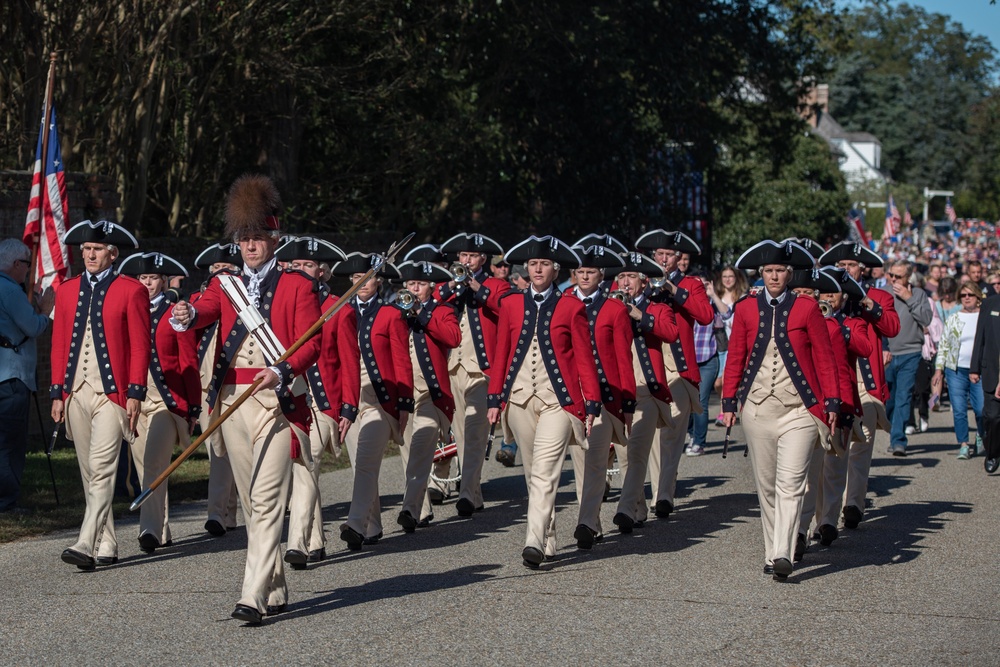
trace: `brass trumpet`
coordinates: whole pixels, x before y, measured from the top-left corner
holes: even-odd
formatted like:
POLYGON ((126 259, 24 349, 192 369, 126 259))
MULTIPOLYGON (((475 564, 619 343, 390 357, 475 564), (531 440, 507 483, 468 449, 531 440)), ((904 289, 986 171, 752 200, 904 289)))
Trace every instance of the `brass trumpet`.
POLYGON ((615 290, 609 293, 609 298, 617 299, 626 305, 633 305, 633 298, 629 294, 622 290, 615 290))
POLYGON ((395 302, 406 317, 412 317, 416 316, 416 312, 419 305, 417 298, 413 293, 406 289, 401 289, 396 294, 395 302))
POLYGON ((818 303, 820 310, 822 314, 825 318, 832 316, 834 311, 832 304, 828 301, 824 300, 820 300, 818 303))
POLYGON ((649 284, 652 289, 657 292, 661 291, 667 282, 667 278, 664 276, 657 277, 649 279, 649 284))
POLYGON ((455 282, 460 283, 464 283, 471 277, 469 269, 466 265, 456 262, 451 265, 450 271, 455 282))

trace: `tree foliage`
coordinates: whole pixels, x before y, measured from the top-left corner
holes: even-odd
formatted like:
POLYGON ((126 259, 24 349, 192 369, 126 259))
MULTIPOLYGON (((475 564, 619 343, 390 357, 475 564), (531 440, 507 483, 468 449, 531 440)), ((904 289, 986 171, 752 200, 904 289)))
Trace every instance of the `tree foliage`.
POLYGON ((506 242, 535 229, 569 237, 599 229, 632 236, 645 224, 677 224, 685 213, 656 205, 657 150, 681 145, 696 167, 720 179, 713 187, 715 206, 733 220, 759 192, 734 177, 747 168, 778 189, 780 177, 805 179, 788 185, 795 192, 816 184, 816 173, 803 167, 803 126, 788 113, 798 98, 797 82, 817 68, 817 38, 832 17, 832 0, 569 1, 477 0, 432 3, 403 0, 14 0, 0 5, 0 157, 9 166, 28 166, 33 151, 48 50, 60 50, 57 96, 66 168, 113 175, 122 195, 121 219, 146 234, 217 234, 224 188, 239 174, 251 169, 274 176, 287 204, 286 220, 296 231, 417 230, 428 239, 441 239, 459 226, 489 230, 506 242), (760 159, 760 168, 726 162, 727 146, 745 144, 749 127, 758 145, 737 152, 760 159))

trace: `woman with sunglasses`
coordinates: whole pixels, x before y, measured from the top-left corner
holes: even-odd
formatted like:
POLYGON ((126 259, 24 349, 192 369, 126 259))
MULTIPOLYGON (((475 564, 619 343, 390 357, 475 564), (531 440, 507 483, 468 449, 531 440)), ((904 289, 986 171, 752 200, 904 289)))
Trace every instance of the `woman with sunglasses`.
POLYGON ((936 364, 935 380, 939 380, 943 373, 946 380, 953 410, 955 434, 960 446, 958 456, 963 461, 983 452, 982 437, 977 432, 975 448, 969 446, 969 436, 968 409, 970 402, 976 419, 977 431, 980 427, 984 397, 982 384, 970 380, 970 368, 976 331, 983 294, 976 283, 970 280, 963 282, 958 294, 961 308, 947 318, 942 339, 939 346, 936 364))

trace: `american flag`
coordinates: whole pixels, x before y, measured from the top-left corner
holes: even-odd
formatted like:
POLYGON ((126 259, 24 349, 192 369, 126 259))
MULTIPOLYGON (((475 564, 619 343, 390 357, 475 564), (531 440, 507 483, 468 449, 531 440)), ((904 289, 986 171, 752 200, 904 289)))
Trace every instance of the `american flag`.
POLYGON ((848 236, 851 241, 868 247, 868 242, 866 236, 863 215, 863 211, 852 209, 847 213, 848 232, 848 236))
POLYGON ((957 219, 956 212, 950 200, 950 197, 946 197, 945 212, 947 218, 951 223, 955 223, 957 219))
POLYGON ((905 212, 903 220, 906 229, 911 229, 913 226, 913 219, 907 202, 905 205, 905 212))
POLYGON ((895 204, 892 195, 890 195, 886 211, 885 223, 883 233, 883 239, 891 238, 898 235, 901 218, 898 209, 895 204))
POLYGON ((61 148, 57 130, 55 108, 50 111, 47 153, 43 158, 44 117, 38 140, 32 185, 25 227, 22 241, 36 254, 34 282, 42 291, 51 284, 55 288, 69 276, 70 259, 68 249, 61 241, 67 229, 68 207, 65 179, 61 158, 61 148))

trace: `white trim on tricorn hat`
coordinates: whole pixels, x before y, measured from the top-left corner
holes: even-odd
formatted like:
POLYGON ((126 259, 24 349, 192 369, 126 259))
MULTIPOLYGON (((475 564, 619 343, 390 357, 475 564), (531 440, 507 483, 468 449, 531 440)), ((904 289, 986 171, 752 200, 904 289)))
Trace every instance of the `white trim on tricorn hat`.
POLYGON ((869 267, 880 267, 884 265, 883 259, 876 253, 864 245, 849 241, 843 241, 829 248, 818 260, 822 266, 834 266, 838 261, 847 260, 855 261, 869 267))
POLYGON ((445 253, 456 254, 460 252, 477 252, 489 255, 503 254, 503 249, 496 241, 484 235, 476 233, 466 233, 462 232, 445 241, 440 248, 440 252, 445 253))
MULTIPOLYGON (((337 263, 330 269, 333 275, 349 277, 358 273, 366 273, 383 257, 375 253, 364 253, 356 251, 347 254, 345 260, 337 263)), ((389 280, 400 280, 398 269, 390 263, 384 263, 377 273, 378 276, 389 280)))
POLYGON ((827 274, 819 269, 814 268, 810 269, 794 270, 788 284, 788 288, 804 288, 816 290, 821 293, 832 293, 840 291, 840 284, 834 277, 827 274))
POLYGON ((96 221, 84 220, 71 227, 63 236, 62 242, 67 245, 81 245, 85 243, 98 243, 120 247, 127 247, 138 248, 139 244, 136 238, 119 224, 104 220, 96 221))
POLYGON ((429 243, 414 246, 404 257, 404 261, 421 262, 446 262, 445 254, 441 251, 439 247, 429 243))
POLYGON ((800 245, 792 240, 779 243, 772 240, 765 240, 756 244, 744 252, 735 263, 735 267, 746 270, 751 269, 755 270, 762 266, 775 264, 790 266, 794 269, 811 269, 815 263, 810 253, 800 245))
POLYGON ((863 286, 859 283, 844 269, 832 267, 825 267, 820 269, 839 283, 839 290, 849 297, 859 299, 863 299, 867 296, 867 292, 863 286))
POLYGON ((601 234, 591 233, 582 237, 572 244, 573 248, 582 247, 601 246, 612 250, 617 254, 629 252, 628 247, 618 239, 609 234, 601 234))
POLYGON ((592 245, 586 248, 575 244, 572 248, 580 258, 580 267, 595 268, 604 270, 611 269, 620 269, 625 266, 625 262, 619 254, 614 249, 600 245, 592 245))
POLYGON ((558 263, 565 268, 577 268, 580 264, 580 258, 574 250, 564 242, 550 235, 539 237, 533 235, 514 246, 506 253, 505 258, 511 264, 522 264, 532 259, 546 259, 558 263))
POLYGON ((824 254, 825 250, 819 243, 808 238, 800 237, 788 237, 780 242, 792 241, 797 243, 807 250, 812 257, 817 261, 824 254))
POLYGON ((280 261, 288 261, 309 259, 318 262, 325 262, 330 265, 347 259, 346 254, 338 247, 332 243, 324 240, 312 237, 297 237, 281 246, 276 250, 275 255, 280 261))
POLYGON ((222 262, 242 266, 243 262, 242 256, 238 245, 234 243, 216 243, 209 246, 198 255, 194 262, 195 267, 201 269, 208 269, 213 264, 222 262))
POLYGON ((605 276, 610 277, 615 276, 621 273, 630 272, 638 273, 648 277, 662 277, 665 275, 662 267, 646 255, 636 251, 631 251, 620 255, 623 262, 623 266, 605 270, 605 276))
POLYGON ((647 232, 638 238, 635 244, 636 249, 645 252, 652 252, 661 248, 674 250, 678 252, 693 255, 701 255, 701 248, 691 237, 680 231, 669 231, 661 229, 657 229, 647 232))
POLYGON ((134 253, 121 262, 118 268, 118 274, 137 276, 147 274, 155 274, 171 276, 189 276, 188 272, 185 267, 176 260, 164 254, 156 252, 134 253))
POLYGON ((404 261, 397 268, 403 282, 414 280, 434 283, 447 282, 453 279, 452 274, 444 268, 430 262, 424 261, 404 261))

